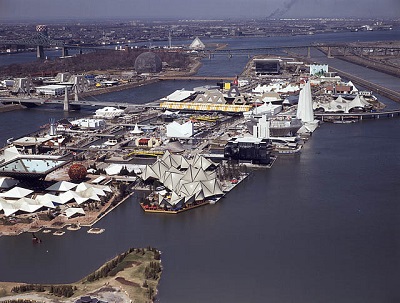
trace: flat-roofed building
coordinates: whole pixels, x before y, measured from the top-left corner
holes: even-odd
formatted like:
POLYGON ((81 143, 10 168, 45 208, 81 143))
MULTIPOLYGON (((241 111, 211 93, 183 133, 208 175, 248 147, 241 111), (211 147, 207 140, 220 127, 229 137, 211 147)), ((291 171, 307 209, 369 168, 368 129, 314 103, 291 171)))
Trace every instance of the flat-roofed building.
POLYGON ((255 71, 256 75, 279 74, 280 74, 280 69, 281 59, 273 58, 265 58, 263 59, 254 59, 255 71))
POLYGON ((66 86, 54 84, 55 85, 48 85, 37 87, 36 88, 36 92, 39 94, 51 96, 59 96, 64 95, 66 86))

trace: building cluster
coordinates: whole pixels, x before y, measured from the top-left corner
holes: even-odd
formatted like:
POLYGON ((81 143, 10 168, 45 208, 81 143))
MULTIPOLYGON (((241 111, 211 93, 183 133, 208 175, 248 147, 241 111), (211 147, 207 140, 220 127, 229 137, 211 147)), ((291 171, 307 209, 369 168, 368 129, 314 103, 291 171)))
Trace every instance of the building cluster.
MULTIPOLYGON (((88 22, 72 22, 64 24, 56 23, 47 25, 46 29, 49 36, 56 40, 61 40, 70 45, 86 45, 90 46, 107 45, 125 45, 140 42, 145 43, 163 41, 168 44, 167 40, 177 41, 192 39, 197 36, 213 38, 224 37, 251 36, 290 35, 320 33, 325 32, 354 31, 389 30, 398 24, 398 20, 387 22, 373 20, 345 19, 317 19, 283 19, 233 20, 172 20, 162 21, 158 20, 110 21, 88 22)), ((38 30, 36 24, 3 24, 0 33, 0 40, 16 40, 28 37, 38 30)), ((0 45, 0 51, 5 52, 15 51, 15 45, 0 45)), ((17 46, 21 49, 26 46, 17 46)))

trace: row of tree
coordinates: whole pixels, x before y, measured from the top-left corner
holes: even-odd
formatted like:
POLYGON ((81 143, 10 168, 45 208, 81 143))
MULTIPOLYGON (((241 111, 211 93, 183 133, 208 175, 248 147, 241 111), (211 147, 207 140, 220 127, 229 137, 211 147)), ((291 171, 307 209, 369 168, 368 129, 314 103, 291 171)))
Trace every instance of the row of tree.
POLYGON ((130 248, 128 251, 118 255, 118 256, 108 262, 99 269, 94 272, 88 276, 87 275, 86 281, 88 282, 92 282, 106 277, 110 275, 115 275, 118 271, 115 270, 118 265, 124 260, 127 255, 134 251, 134 248, 130 248))
POLYGON ((53 286, 54 285, 50 286, 50 290, 49 291, 50 293, 60 297, 69 297, 73 296, 74 292, 74 289, 76 290, 76 287, 74 288, 71 285, 61 285, 53 286))
POLYGON ((43 292, 45 291, 45 289, 43 285, 35 284, 25 284, 27 285, 22 285, 14 286, 11 290, 11 292, 18 293, 22 293, 30 291, 43 292))
POLYGON ((238 179, 241 175, 241 174, 245 174, 248 173, 247 166, 243 164, 239 165, 235 161, 229 160, 228 161, 224 162, 226 161, 221 162, 217 169, 217 175, 220 180, 231 180, 234 178, 238 179))
POLYGON ((159 273, 162 271, 161 266, 159 262, 150 262, 149 266, 146 266, 145 271, 145 278, 148 279, 157 280, 159 277, 159 273))
POLYGON ((28 284, 24 285, 14 286, 11 290, 12 292, 17 293, 22 293, 31 291, 40 292, 45 292, 47 288, 51 294, 62 297, 71 297, 74 293, 74 289, 75 289, 76 291, 76 286, 75 288, 70 285, 55 285, 57 286, 51 285, 50 287, 38 284, 28 284))

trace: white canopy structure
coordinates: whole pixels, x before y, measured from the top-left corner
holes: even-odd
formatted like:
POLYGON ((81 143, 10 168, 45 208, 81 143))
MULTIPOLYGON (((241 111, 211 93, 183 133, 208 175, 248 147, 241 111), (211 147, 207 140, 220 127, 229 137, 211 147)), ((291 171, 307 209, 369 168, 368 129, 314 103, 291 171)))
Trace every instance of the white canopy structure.
POLYGON ((315 109, 322 109, 326 112, 339 112, 348 113, 352 111, 350 110, 357 109, 363 110, 372 106, 366 101, 364 97, 357 94, 354 98, 353 100, 347 100, 340 96, 337 98, 327 103, 321 103, 319 102, 314 104, 313 107, 315 109))
POLYGON ((75 215, 85 215, 85 213, 83 209, 81 208, 74 208, 72 207, 67 209, 66 208, 65 213, 66 217, 69 218, 75 215))
POLYGON ((105 118, 107 119, 111 119, 121 115, 124 114, 124 110, 115 108, 113 107, 106 107, 96 110, 95 115, 97 117, 105 118))
POLYGON ((33 191, 31 190, 20 187, 15 187, 3 193, 0 193, 0 197, 7 198, 12 198, 16 199, 21 198, 33 193, 33 191))
POLYGON ((5 149, 4 148, 4 152, 1 158, 5 160, 5 162, 7 162, 17 158, 21 155, 15 146, 12 146, 5 149))
POLYGON ((37 195, 35 199, 37 201, 43 205, 44 206, 50 208, 55 208, 55 204, 61 204, 59 196, 54 195, 47 193, 43 195, 37 195))
POLYGON ((78 185, 76 184, 71 182, 65 181, 58 181, 58 182, 54 184, 47 188, 45 189, 48 191, 62 192, 66 192, 76 187, 78 185))
POLYGON ((194 127, 192 122, 190 121, 185 122, 187 123, 179 124, 178 122, 174 121, 172 122, 166 126, 167 131, 166 133, 167 137, 172 138, 190 138, 194 133, 194 127))
POLYGON ((171 194, 170 199, 166 198, 168 192, 158 192, 159 202, 159 206, 176 209, 182 207, 187 203, 203 200, 210 197, 223 194, 222 188, 215 171, 206 171, 216 164, 202 156, 197 155, 193 160, 193 164, 180 155, 176 155, 172 154, 167 151, 162 158, 157 160, 153 165, 146 166, 142 173, 141 178, 145 181, 151 178, 157 179, 168 189, 171 194))
POLYGON ((142 134, 143 132, 143 131, 139 129, 138 125, 136 122, 134 129, 131 131, 129 132, 132 134, 142 134))

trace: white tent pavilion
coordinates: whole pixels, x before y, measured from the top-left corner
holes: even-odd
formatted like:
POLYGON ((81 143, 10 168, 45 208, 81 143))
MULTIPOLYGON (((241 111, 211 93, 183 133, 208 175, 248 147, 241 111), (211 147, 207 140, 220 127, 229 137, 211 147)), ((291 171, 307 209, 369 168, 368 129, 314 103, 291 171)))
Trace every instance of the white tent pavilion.
POLYGON ((17 212, 19 209, 17 206, 4 199, 0 198, 0 212, 1 210, 5 213, 3 214, 8 217, 9 216, 17 212))
POLYGON ((48 191, 66 192, 76 187, 78 185, 76 184, 71 182, 65 181, 60 181, 56 183, 45 189, 48 191))
POLYGON ((61 204, 59 196, 54 195, 47 193, 43 195, 37 195, 35 199, 37 201, 44 206, 50 208, 55 208, 55 204, 53 203, 60 204, 61 204))
POLYGON ((72 207, 65 210, 65 216, 66 214, 67 218, 69 218, 75 215, 85 215, 85 213, 83 209, 81 208, 76 208, 72 207))
POLYGON ((0 193, 0 197, 7 198, 20 198, 25 197, 30 194, 34 192, 31 190, 20 187, 15 187, 3 193, 0 193))
POLYGON ((143 131, 139 129, 138 125, 136 122, 134 129, 131 131, 129 132, 132 134, 142 134, 143 132, 143 131))

